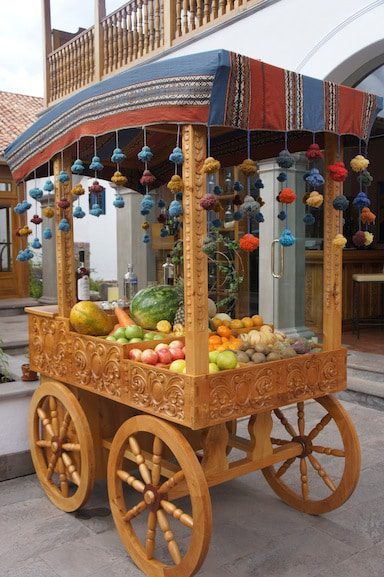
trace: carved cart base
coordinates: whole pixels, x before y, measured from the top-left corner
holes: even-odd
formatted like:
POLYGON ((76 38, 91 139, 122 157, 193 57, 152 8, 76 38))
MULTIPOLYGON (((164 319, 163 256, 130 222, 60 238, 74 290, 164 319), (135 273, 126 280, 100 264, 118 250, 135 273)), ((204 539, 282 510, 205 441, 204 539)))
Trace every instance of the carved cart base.
POLYGON ((33 309, 30 316, 31 367, 42 374, 41 383, 32 400, 30 416, 31 451, 38 478, 51 501, 62 510, 73 511, 85 504, 96 478, 107 478, 111 510, 122 541, 135 563, 149 576, 188 577, 196 572, 205 558, 210 540, 212 519, 209 487, 260 469, 270 486, 283 501, 300 510, 312 514, 321 514, 339 507, 353 492, 358 480, 360 460, 358 439, 348 414, 330 393, 344 389, 346 380, 346 352, 342 350, 304 355, 291 359, 199 377, 175 374, 129 361, 123 347, 96 337, 84 337, 70 331, 68 322, 50 309, 33 309), (314 398, 322 409, 322 416, 309 428, 305 411, 312 411, 314 403, 304 403, 314 398), (330 427, 336 427, 340 437, 336 447, 320 439, 330 427), (243 437, 236 433, 236 419, 248 417, 248 434, 243 437), (310 470, 317 476, 325 492, 311 492, 310 470), (336 482, 324 462, 329 463, 334 473, 334 460, 340 466, 336 482), (294 403, 296 408, 280 409, 294 403), (237 458, 229 454, 235 447, 237 458))

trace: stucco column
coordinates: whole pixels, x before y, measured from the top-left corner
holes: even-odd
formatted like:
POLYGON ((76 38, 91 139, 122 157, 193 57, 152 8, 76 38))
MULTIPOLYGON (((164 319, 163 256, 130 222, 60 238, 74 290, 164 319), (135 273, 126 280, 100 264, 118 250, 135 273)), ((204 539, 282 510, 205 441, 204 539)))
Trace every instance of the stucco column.
MULTIPOLYGON (((56 267, 55 234, 56 236, 55 218, 48 219, 42 214, 43 221, 41 225, 42 260, 42 269, 43 293, 38 302, 42 304, 57 304, 57 290, 56 267), (47 240, 43 238, 43 231, 46 227, 50 227, 52 234, 52 238, 47 240)), ((48 206, 48 201, 50 197, 50 205, 54 206, 54 194, 49 195, 44 195, 41 200, 41 210, 48 206)))
POLYGON ((283 184, 294 189, 297 196, 296 202, 288 207, 288 227, 296 238, 295 246, 282 248, 279 243, 275 245, 276 256, 275 261, 276 272, 279 272, 279 251, 284 249, 284 272, 282 277, 278 279, 272 276, 271 258, 272 240, 278 239, 287 222, 276 218, 282 207, 275 201, 281 187, 276 178, 281 171, 274 159, 264 160, 259 163, 259 174, 264 184, 264 188, 261 192, 265 203, 262 209, 265 221, 260 227, 259 270, 259 312, 267 322, 273 322, 276 327, 290 334, 310 334, 305 325, 305 226, 303 220, 305 209, 302 199, 305 192, 305 184, 302 176, 307 169, 306 161, 302 154, 297 154, 294 167, 288 170, 288 180, 283 184))
POLYGON ((131 189, 120 189, 119 194, 124 197, 125 205, 123 208, 116 210, 116 223, 117 229, 116 233, 117 245, 117 271, 118 277, 119 295, 123 295, 123 277, 127 270, 127 265, 131 263, 138 278, 138 289, 145 288, 149 281, 155 281, 155 257, 151 247, 151 243, 145 244, 141 241, 144 233, 141 227, 144 218, 140 213, 140 204, 142 199, 142 195, 131 189))

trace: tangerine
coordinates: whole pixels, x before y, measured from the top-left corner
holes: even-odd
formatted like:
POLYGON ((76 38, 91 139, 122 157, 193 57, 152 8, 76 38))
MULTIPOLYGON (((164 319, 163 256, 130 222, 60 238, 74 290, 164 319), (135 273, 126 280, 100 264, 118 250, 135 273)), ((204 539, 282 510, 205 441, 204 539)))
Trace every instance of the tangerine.
POLYGON ((210 335, 209 338, 209 343, 212 344, 221 344, 221 337, 218 335, 210 335))
POLYGON ((241 323, 242 322, 244 327, 247 328, 249 328, 253 326, 253 322, 252 318, 248 317, 245 317, 241 319, 241 323))
POLYGON ((243 323, 242 321, 238 319, 235 319, 230 322, 230 328, 233 329, 239 329, 244 327, 243 323))
POLYGON ((230 337, 232 333, 230 328, 227 326, 223 324, 217 328, 217 334, 221 336, 222 337, 230 337))

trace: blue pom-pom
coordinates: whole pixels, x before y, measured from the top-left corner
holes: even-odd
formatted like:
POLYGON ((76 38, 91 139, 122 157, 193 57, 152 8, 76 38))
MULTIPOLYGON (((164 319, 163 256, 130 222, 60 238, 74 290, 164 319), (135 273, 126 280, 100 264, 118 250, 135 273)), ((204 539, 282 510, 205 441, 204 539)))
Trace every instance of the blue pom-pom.
POLYGON ((146 244, 150 242, 150 235, 147 233, 146 232, 143 236, 142 241, 146 244))
POLYGON ((295 244, 296 240, 292 233, 289 229, 284 229, 281 234, 279 240, 280 244, 285 247, 291 246, 295 244))
POLYGON ((139 160, 143 162, 150 162, 152 159, 153 158, 153 154, 149 146, 143 146, 141 150, 137 155, 139 160))
POLYGON ((123 162, 126 158, 126 156, 122 150, 123 149, 117 148, 115 148, 111 157, 111 161, 114 163, 119 164, 123 162))
POLYGON ((42 246, 42 245, 38 237, 35 237, 31 243, 32 248, 36 249, 40 249, 42 246))
POLYGON ((79 219, 83 218, 85 217, 85 213, 81 207, 80 205, 77 205, 74 210, 73 213, 73 217, 79 219))
POLYGON ((353 205, 358 208, 360 209, 371 206, 371 202, 370 200, 367 196, 365 192, 362 191, 358 193, 358 194, 353 201, 353 205))
POLYGON ((84 173, 85 167, 83 161, 80 159, 76 159, 71 167, 71 172, 74 174, 79 175, 84 173))
POLYGON ((160 237, 164 238, 168 236, 169 236, 169 231, 167 227, 162 227, 160 231, 160 237))
POLYGON ((239 181, 235 181, 233 187, 234 191, 237 192, 241 192, 243 190, 243 186, 239 181))
POLYGON ((287 217, 287 215, 285 211, 283 209, 282 212, 281 210, 277 216, 278 219, 282 221, 284 221, 287 217))
POLYGON ((181 201, 183 197, 183 193, 181 192, 177 192, 175 196, 175 198, 177 201, 181 201))
POLYGON ((43 191, 40 189, 36 187, 29 190, 29 194, 34 200, 38 200, 42 198, 43 194, 43 191))
POLYGON ((337 210, 344 211, 348 208, 349 204, 349 200, 343 195, 337 195, 333 201, 333 207, 337 210))
POLYGON ((211 222, 211 226, 215 228, 219 228, 222 227, 223 224, 221 220, 219 219, 213 219, 211 222))
POLYGON ((28 202, 25 200, 22 202, 17 204, 14 208, 14 212, 17 214, 22 214, 26 212, 32 205, 28 202))
POLYGON ((58 178, 59 182, 63 184, 69 181, 70 178, 66 171, 63 170, 59 172, 58 178))
POLYGON ((26 260, 30 260, 33 259, 34 255, 33 251, 32 251, 28 248, 27 248, 23 250, 26 260))
POLYGON ((70 229, 70 227, 69 223, 66 218, 62 218, 58 226, 59 230, 63 232, 68 232, 70 229))
POLYGON ((183 211, 182 206, 180 202, 176 200, 173 200, 170 204, 168 209, 169 215, 171 218, 175 218, 181 216, 183 211))
POLYGON ((113 205, 117 208, 122 208, 125 206, 125 202, 122 196, 121 195, 117 195, 119 196, 116 196, 113 202, 113 205))
POLYGON ((24 250, 20 250, 17 256, 16 255, 16 260, 19 262, 23 262, 27 260, 25 253, 24 255, 24 250))
POLYGON ((89 214, 98 218, 102 213, 103 212, 101 208, 98 203, 94 203, 96 204, 93 204, 91 209, 89 210, 89 214))
POLYGON ((221 195, 223 191, 223 190, 220 186, 216 185, 213 190, 213 193, 216 195, 221 195))
POLYGON ((255 217, 254 217, 256 221, 256 222, 260 223, 264 222, 264 217, 262 213, 261 212, 257 212, 259 213, 256 213, 255 217))
POLYGON ((167 205, 166 204, 164 200, 162 199, 161 198, 158 202, 158 208, 162 209, 163 208, 167 205))
POLYGON ((235 211, 233 214, 233 219, 236 221, 240 221, 243 217, 243 215, 241 211, 235 211))
POLYGON ((291 155, 289 151, 285 149, 280 152, 276 159, 277 165, 281 168, 288 169, 292 167, 295 161, 293 156, 291 155))
POLYGON ((315 223, 315 218, 310 212, 306 213, 303 219, 303 222, 307 225, 311 225, 315 223))
POLYGON ((169 160, 174 163, 174 164, 179 165, 183 163, 183 155, 182 151, 180 147, 175 147, 169 157, 169 160))
POLYGON ((258 177, 255 181, 254 185, 255 189, 260 190, 258 189, 263 189, 264 187, 263 181, 259 178, 258 177))
POLYGON ((140 211, 142 215, 147 215, 154 206, 155 202, 151 196, 152 195, 146 194, 142 199, 140 207, 140 211))
POLYGON ((47 179, 43 186, 43 190, 47 192, 52 192, 54 189, 54 184, 51 179, 47 179))
POLYGON ((309 186, 310 186, 317 189, 318 188, 324 185, 324 179, 317 168, 312 168, 309 172, 305 178, 305 180, 309 186))
POLYGON ((92 159, 90 166, 89 164, 89 169, 93 171, 102 171, 104 167, 100 160, 100 159, 98 156, 94 156, 92 159))
POLYGON ((52 232, 50 228, 48 227, 43 230, 43 238, 47 240, 51 239, 52 237, 52 232))
POLYGON ((286 180, 287 182, 287 174, 284 172, 280 172, 278 176, 277 175, 277 180, 281 183, 285 182, 286 180))

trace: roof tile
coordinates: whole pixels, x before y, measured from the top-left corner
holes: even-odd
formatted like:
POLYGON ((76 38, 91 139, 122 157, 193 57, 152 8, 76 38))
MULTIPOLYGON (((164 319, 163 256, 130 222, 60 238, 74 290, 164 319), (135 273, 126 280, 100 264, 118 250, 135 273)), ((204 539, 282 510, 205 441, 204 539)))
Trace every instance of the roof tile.
POLYGON ((31 125, 36 119, 39 112, 43 110, 44 106, 44 102, 43 98, 14 93, 2 91, 0 91, 0 155, 2 154, 7 145, 11 143, 14 139, 31 125))

